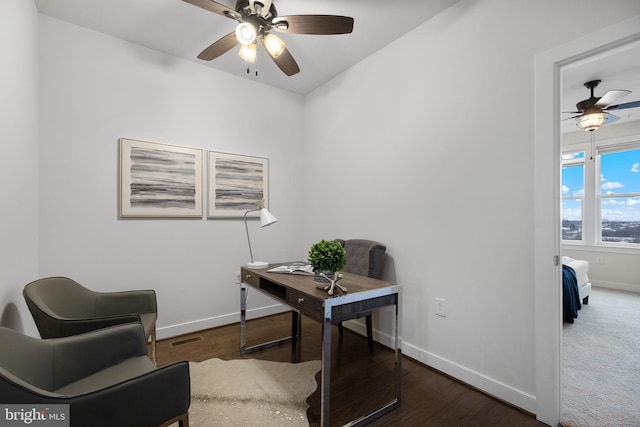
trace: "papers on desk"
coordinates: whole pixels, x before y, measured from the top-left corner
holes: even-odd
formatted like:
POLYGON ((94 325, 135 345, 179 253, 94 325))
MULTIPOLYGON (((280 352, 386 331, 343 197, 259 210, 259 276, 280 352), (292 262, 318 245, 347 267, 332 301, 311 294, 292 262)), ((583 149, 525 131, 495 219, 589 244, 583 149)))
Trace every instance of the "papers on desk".
POLYGON ((268 270, 268 272, 273 273, 295 274, 298 275, 314 275, 313 269, 311 265, 282 265, 284 266, 279 266, 268 270))

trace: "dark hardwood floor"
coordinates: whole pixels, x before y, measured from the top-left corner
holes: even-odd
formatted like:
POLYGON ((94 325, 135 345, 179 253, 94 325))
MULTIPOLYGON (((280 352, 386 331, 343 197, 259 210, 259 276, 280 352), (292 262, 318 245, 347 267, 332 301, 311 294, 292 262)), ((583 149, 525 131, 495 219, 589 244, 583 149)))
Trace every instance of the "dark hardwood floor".
MULTIPOLYGON (((373 426, 446 426, 511 427, 546 426, 531 415, 482 393, 407 357, 402 357, 402 386, 400 407, 368 425, 373 426)), ((366 338, 346 330, 342 339, 334 325, 332 334, 331 425, 342 425, 352 419, 369 412, 392 398, 393 392, 394 357, 393 352, 377 344, 373 355, 368 352, 366 338)), ((157 345, 157 364, 161 366, 179 360, 200 361, 212 358, 228 359, 251 358, 284 362, 300 362, 321 359, 321 325, 303 316, 302 325, 302 338, 295 349, 286 344, 246 355, 240 355, 240 324, 234 324, 159 341, 157 345)), ((291 317, 289 313, 248 321, 247 340, 249 345, 279 338, 290 333, 291 317)), ((308 418, 312 427, 320 426, 320 387, 308 400, 309 405, 308 418)))

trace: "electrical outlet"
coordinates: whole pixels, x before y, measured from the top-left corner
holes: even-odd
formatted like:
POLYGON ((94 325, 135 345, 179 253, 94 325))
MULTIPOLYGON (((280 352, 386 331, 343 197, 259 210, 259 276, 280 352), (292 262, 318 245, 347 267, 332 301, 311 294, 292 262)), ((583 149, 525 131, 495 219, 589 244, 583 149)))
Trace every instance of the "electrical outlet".
POLYGON ((596 259, 596 264, 604 264, 604 258, 601 256, 597 256, 596 259))
POLYGON ((435 314, 442 317, 446 317, 446 300, 442 298, 435 298, 436 304, 436 310, 435 314))
POLYGON ((236 284, 240 284, 241 282, 240 272, 238 271, 236 271, 235 274, 236 281, 235 282, 236 284))

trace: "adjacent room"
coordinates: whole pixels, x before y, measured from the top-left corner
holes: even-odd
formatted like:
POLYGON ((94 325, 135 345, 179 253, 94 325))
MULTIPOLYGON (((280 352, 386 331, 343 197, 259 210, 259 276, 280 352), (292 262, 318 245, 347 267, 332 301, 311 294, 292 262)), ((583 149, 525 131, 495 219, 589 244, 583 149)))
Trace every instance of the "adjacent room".
MULTIPOLYGON (((638 377, 634 375, 640 365, 637 342, 640 307, 640 289, 637 284, 639 271, 640 216, 636 210, 640 188, 640 131, 638 91, 640 87, 640 45, 636 42, 622 45, 577 62, 562 70, 563 83, 562 104, 565 118, 562 129, 562 211, 563 263, 573 269, 576 275, 579 305, 572 314, 568 310, 563 329, 563 414, 561 419, 564 426, 590 426, 610 424, 613 419, 616 425, 637 425, 640 409, 630 397, 637 394, 638 377), (603 123, 588 123, 589 131, 581 124, 582 114, 575 112, 579 108, 590 108, 588 99, 597 99, 591 114, 602 114, 603 123)), ((565 305, 571 302, 570 294, 564 301, 565 305)))
MULTIPOLYGON (((402 0, 390 2, 319 0, 239 1, 181 0, 3 0, 0 4, 0 133, 1 155, 0 338, 42 349, 58 344, 47 337, 23 294, 26 284, 52 277, 67 277, 96 293, 143 292, 148 311, 136 321, 71 336, 84 342, 103 341, 87 359, 98 364, 126 336, 137 362, 148 341, 144 369, 161 382, 176 374, 183 389, 186 366, 191 367, 191 388, 204 396, 211 388, 193 379, 227 373, 216 379, 228 393, 238 361, 252 364, 243 370, 249 377, 281 382, 294 375, 302 405, 301 425, 324 425, 351 420, 360 407, 351 403, 363 389, 380 397, 401 389, 400 405, 372 425, 450 425, 456 422, 491 423, 492 413, 504 425, 558 426, 565 411, 566 365, 567 327, 578 328, 599 309, 605 288, 628 296, 640 292, 640 242, 609 232, 637 226, 640 188, 607 172, 616 154, 640 150, 640 107, 605 111, 618 119, 586 132, 575 125, 588 111, 578 111, 575 104, 590 97, 588 81, 602 80, 593 90, 597 98, 612 90, 630 91, 611 106, 640 100, 639 67, 613 58, 633 56, 640 41, 640 2, 620 0, 613 5, 593 0, 544 1, 402 0), (379 243, 380 271, 351 273, 348 256, 343 278, 332 277, 336 295, 357 296, 357 286, 388 293, 380 305, 321 327, 326 318, 305 315, 304 296, 281 293, 288 276, 248 271, 248 263, 308 263, 312 244, 337 239, 364 239, 379 243), (591 294, 572 324, 563 323, 562 256, 587 261, 591 294), (157 165, 171 163, 172 200, 164 205, 148 195, 157 165), (245 320, 248 341, 274 339, 287 332, 299 340, 252 354, 240 354, 245 320), (218 190, 259 200, 253 208, 215 199, 218 190), (325 355, 332 361, 331 386, 344 391, 338 398, 324 391, 325 355), (258 29, 243 45, 234 29, 247 20, 258 29), (348 388, 351 373, 380 382, 370 387, 348 388), (185 351, 204 365, 181 363, 185 351), (578 170, 582 175, 582 188, 566 173, 578 170), (400 373, 401 383, 386 375, 387 367, 400 373), (333 410, 324 414, 324 399, 330 395, 333 410), (354 18, 295 18, 315 14, 354 18), (613 206, 624 206, 626 216, 614 216, 613 206), (262 207, 277 221, 261 218, 262 207)), ((167 409, 158 425, 187 424, 182 404, 167 409)), ((189 417, 196 426, 198 401, 192 393, 189 417)), ((253 420, 260 416, 248 409, 237 412, 253 420)), ((64 304, 72 312, 87 304, 64 304)), ((72 357, 51 363, 74 363, 72 357)), ((70 337, 59 337, 63 349, 70 337)), ((638 364, 637 352, 628 362, 638 364)))

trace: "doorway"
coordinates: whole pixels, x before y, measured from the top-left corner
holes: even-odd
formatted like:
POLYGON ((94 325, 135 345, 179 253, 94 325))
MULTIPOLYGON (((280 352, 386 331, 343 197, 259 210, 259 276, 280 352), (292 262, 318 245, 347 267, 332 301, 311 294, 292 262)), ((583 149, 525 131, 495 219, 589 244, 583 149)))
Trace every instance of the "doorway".
MULTIPOLYGON (((636 283, 632 255, 612 251, 599 245, 600 237, 596 225, 603 219, 603 230, 609 230, 609 240, 617 235, 624 239, 631 236, 623 234, 630 221, 635 220, 634 205, 619 204, 629 198, 604 198, 602 207, 608 210, 601 214, 597 196, 602 185, 612 193, 629 193, 636 188, 636 172, 621 166, 634 159, 635 155, 624 158, 618 154, 610 154, 611 148, 636 143, 640 132, 640 108, 610 110, 609 115, 618 119, 589 133, 577 127, 576 120, 563 120, 561 126, 561 140, 563 151, 567 149, 573 154, 564 157, 565 167, 562 178, 563 193, 562 220, 570 220, 580 231, 579 235, 568 235, 563 237, 583 242, 569 242, 563 246, 563 254, 590 262, 589 276, 593 285, 598 272, 600 279, 614 280, 624 278, 623 283, 636 283), (603 154, 603 168, 597 166, 600 160, 595 149, 596 143, 603 154)), ((582 307, 574 324, 564 323, 562 337, 562 396, 561 421, 567 425, 599 425, 607 420, 619 420, 621 424, 637 425, 638 418, 633 400, 626 403, 627 396, 637 395, 637 380, 630 372, 620 371, 616 366, 635 366, 624 361, 634 360, 636 343, 633 336, 636 325, 637 301, 633 294, 618 293, 594 287, 590 304, 582 307), (597 372, 610 374, 611 380, 603 384, 593 375, 597 372), (596 397, 595 390, 606 392, 596 397), (621 316, 628 311, 631 315, 621 316)), ((561 69, 561 111, 577 111, 576 103, 591 96, 588 87, 599 80, 593 91, 594 96, 601 97, 610 90, 624 89, 632 92, 610 104, 631 102, 640 99, 640 42, 631 42, 575 62, 561 69)), ((576 114, 561 114, 566 119, 576 114)))
POLYGON ((534 295, 535 311, 536 415, 539 420, 553 426, 559 425, 562 404, 561 381, 562 342, 561 249, 560 185, 561 179, 560 161, 561 91, 562 86, 561 71, 563 67, 616 48, 640 40, 640 15, 536 56, 535 69, 535 87, 534 192, 534 295))

